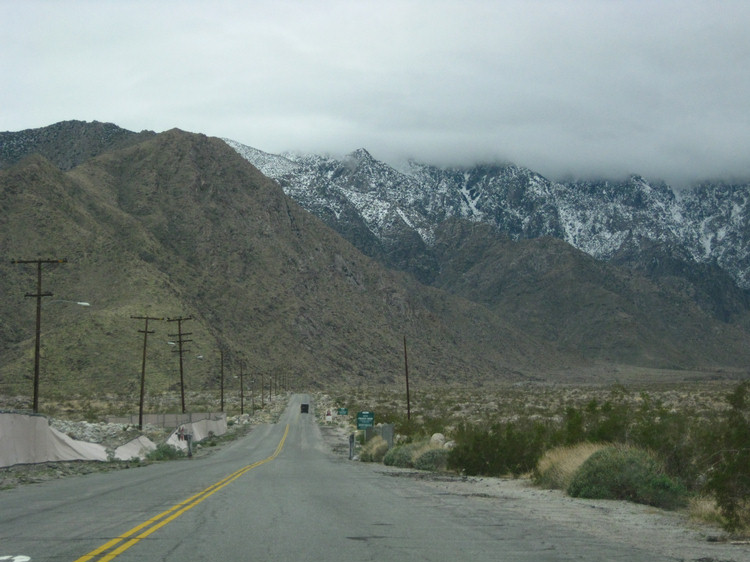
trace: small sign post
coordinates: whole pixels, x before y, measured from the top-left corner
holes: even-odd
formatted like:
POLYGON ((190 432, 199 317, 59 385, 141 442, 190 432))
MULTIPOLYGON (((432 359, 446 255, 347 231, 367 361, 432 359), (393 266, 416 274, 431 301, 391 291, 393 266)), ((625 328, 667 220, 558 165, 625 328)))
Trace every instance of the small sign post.
POLYGON ((348 415, 348 408, 338 408, 337 415, 341 416, 345 416, 348 415))

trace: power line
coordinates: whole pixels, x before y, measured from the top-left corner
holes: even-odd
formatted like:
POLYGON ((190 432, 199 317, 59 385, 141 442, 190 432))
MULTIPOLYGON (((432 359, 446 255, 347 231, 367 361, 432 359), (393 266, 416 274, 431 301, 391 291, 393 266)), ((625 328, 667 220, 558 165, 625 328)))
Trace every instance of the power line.
POLYGON ((145 320, 144 330, 137 330, 144 334, 142 358, 142 367, 140 383, 139 417, 139 429, 143 429, 143 413, 145 393, 145 376, 146 354, 148 334, 156 332, 153 330, 149 330, 148 327, 149 320, 156 320, 160 321, 165 319, 164 318, 141 316, 131 316, 131 319, 145 320))
POLYGON ((177 337, 178 350, 173 350, 179 354, 180 381, 182 408, 182 413, 186 413, 185 400, 183 363, 183 353, 190 351, 183 348, 183 344, 193 341, 189 339, 184 339, 184 336, 192 335, 192 333, 182 333, 182 322, 185 321, 192 320, 192 317, 179 317, 177 318, 168 318, 167 322, 177 322, 178 330, 178 334, 169 334, 169 337, 177 337))
POLYGON ((11 260, 15 264, 37 264, 37 288, 36 293, 26 293, 25 297, 37 299, 36 306, 35 352, 34 376, 33 387, 33 412, 38 414, 40 354, 41 316, 41 299, 44 297, 50 297, 54 295, 50 292, 42 292, 42 264, 48 264, 67 263, 67 259, 37 259, 33 260, 11 260))

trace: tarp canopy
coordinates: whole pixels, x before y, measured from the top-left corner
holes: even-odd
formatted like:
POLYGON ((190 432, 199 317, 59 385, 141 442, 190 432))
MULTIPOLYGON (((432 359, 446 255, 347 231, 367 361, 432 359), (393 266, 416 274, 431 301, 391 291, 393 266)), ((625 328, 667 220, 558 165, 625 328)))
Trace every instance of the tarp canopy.
POLYGON ((12 465, 60 461, 81 460, 107 461, 108 457, 104 446, 75 440, 49 426, 47 419, 43 416, 11 413, 0 413, 0 468, 12 465))
POLYGON ((127 461, 134 458, 145 459, 148 453, 156 449, 156 445, 151 440, 144 436, 140 436, 117 448, 114 455, 117 460, 127 461))
POLYGON ((197 422, 184 424, 175 430, 165 442, 170 445, 183 450, 187 449, 187 441, 180 437, 188 435, 192 435, 192 442, 196 443, 201 441, 211 435, 222 435, 227 432, 227 428, 226 417, 219 420, 204 420, 197 422))

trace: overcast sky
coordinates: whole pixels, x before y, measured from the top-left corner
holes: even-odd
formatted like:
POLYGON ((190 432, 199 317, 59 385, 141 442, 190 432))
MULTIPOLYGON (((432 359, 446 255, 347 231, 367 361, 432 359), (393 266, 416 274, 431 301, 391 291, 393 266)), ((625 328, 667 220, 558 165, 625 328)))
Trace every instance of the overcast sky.
POLYGON ((130 1, 0 0, 0 131, 18 131, 72 119, 111 122, 132 131, 179 129, 230 138, 271 153, 287 150, 342 154, 363 146, 377 158, 391 162, 408 157, 435 164, 470 164, 479 161, 509 161, 551 177, 615 177, 634 172, 677 185, 706 178, 750 178, 750 1, 643 0, 395 1, 384 0, 130 1))

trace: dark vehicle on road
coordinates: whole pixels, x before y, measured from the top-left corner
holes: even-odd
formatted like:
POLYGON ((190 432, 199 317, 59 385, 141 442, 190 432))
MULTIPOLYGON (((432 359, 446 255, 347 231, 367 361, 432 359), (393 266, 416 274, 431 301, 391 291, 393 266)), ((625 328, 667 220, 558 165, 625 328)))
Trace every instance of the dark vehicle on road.
POLYGON ((304 402, 301 406, 300 412, 303 413, 309 413, 309 404, 305 403, 304 402))

